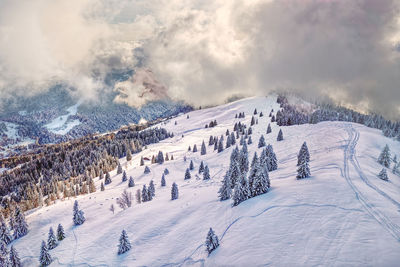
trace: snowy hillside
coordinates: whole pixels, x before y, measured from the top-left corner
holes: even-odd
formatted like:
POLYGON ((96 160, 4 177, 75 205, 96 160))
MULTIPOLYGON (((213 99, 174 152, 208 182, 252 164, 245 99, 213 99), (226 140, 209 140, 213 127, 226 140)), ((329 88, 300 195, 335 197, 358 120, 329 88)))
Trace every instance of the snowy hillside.
POLYGON ((128 189, 128 182, 122 182, 122 175, 111 172, 112 183, 105 186, 105 191, 100 190, 100 179, 95 179, 97 192, 78 197, 79 206, 84 212, 86 220, 81 226, 73 226, 72 215, 74 199, 59 201, 54 205, 35 210, 26 215, 29 226, 29 234, 13 242, 25 266, 37 266, 42 239, 47 241, 49 227, 56 229, 59 222, 64 226, 66 237, 57 247, 50 251, 53 261, 52 266, 298 266, 398 266, 400 258, 400 177, 388 170, 389 181, 383 181, 376 176, 382 168, 377 159, 384 146, 388 143, 392 156, 400 154, 400 142, 384 137, 379 130, 348 122, 329 122, 281 127, 271 122, 272 133, 266 134, 271 108, 275 113, 279 108, 275 96, 244 99, 217 107, 189 112, 159 125, 174 133, 174 137, 149 146, 141 152, 133 155, 132 161, 121 160, 122 168, 135 180, 135 186, 128 189), (229 167, 230 155, 235 146, 229 147, 219 154, 208 142, 210 136, 224 136, 227 129, 232 133, 235 122, 243 122, 249 126, 255 107, 258 112, 252 135, 253 144, 248 145, 250 162, 256 150, 259 156, 262 149, 256 147, 262 133, 268 143, 272 145, 278 159, 278 169, 269 173, 271 187, 268 193, 252 198, 232 208, 232 200, 219 201, 218 192, 225 173, 229 167), (155 196, 153 200, 139 204, 135 202, 129 209, 121 210, 115 201, 125 189, 133 194, 152 180, 155 184, 155 196), (296 180, 297 153, 305 140, 310 152, 311 178, 296 180), (160 164, 145 163, 152 171, 144 175, 144 166, 139 166, 141 156, 150 158, 159 151, 173 155, 174 159, 160 164), (220 246, 208 256, 204 243, 211 226, 220 240, 220 246), (120 235, 123 228, 127 233, 133 249, 122 255, 117 254, 120 235), (211 180, 204 181, 197 171, 202 160, 210 168, 211 180), (179 198, 171 201, 171 186, 174 181, 179 187, 179 198), (194 163, 194 169, 191 173, 191 179, 183 180, 191 159, 194 163), (161 187, 160 180, 165 167, 170 171, 166 179, 167 187, 161 187), (207 149, 206 155, 200 155, 200 147, 204 139, 207 149), (279 127, 283 132, 284 140, 277 142, 279 127), (215 120, 218 125, 209 129, 204 126, 215 120), (188 147, 198 146, 199 152, 189 152, 188 147), (245 118, 234 118, 241 112, 245 112, 245 118), (115 207, 115 213, 109 210, 112 203, 115 207), (259 117, 261 111, 265 116, 259 117))

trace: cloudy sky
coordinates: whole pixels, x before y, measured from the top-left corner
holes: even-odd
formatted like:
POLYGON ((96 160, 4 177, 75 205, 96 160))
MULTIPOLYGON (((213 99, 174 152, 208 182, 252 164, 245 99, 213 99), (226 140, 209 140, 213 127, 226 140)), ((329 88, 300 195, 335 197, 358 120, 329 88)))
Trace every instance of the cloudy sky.
POLYGON ((400 1, 388 0, 197 0, 0 0, 0 97, 4 99, 16 95, 31 95, 47 90, 50 86, 61 82, 77 89, 75 96, 85 99, 95 99, 99 91, 107 87, 102 81, 105 75, 114 69, 136 69, 138 75, 107 90, 119 90, 124 97, 115 100, 139 106, 146 100, 168 95, 172 98, 185 100, 198 105, 217 104, 233 94, 262 95, 277 89, 290 90, 304 94, 312 98, 329 97, 342 104, 349 105, 358 109, 377 111, 393 119, 400 118, 400 1), (142 81, 154 83, 154 88, 161 91, 144 97, 142 81))

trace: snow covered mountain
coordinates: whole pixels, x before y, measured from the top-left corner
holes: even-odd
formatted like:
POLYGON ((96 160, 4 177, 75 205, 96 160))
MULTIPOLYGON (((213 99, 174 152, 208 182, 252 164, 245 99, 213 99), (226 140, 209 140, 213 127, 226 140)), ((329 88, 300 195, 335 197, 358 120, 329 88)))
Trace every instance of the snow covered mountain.
MULTIPOLYGON (((59 200, 53 205, 32 210, 26 214, 29 230, 27 235, 12 242, 25 266, 38 266, 41 242, 47 239, 49 228, 56 229, 59 222, 64 226, 66 238, 49 252, 53 259, 52 266, 280 266, 398 266, 400 257, 400 176, 388 171, 388 182, 376 177, 383 167, 376 161, 384 146, 388 143, 392 156, 400 154, 400 142, 384 136, 380 130, 349 122, 327 122, 280 127, 268 116, 273 108, 274 116, 280 107, 275 96, 242 99, 232 103, 207 109, 193 111, 157 125, 173 133, 174 137, 149 145, 129 161, 123 158, 120 162, 128 177, 133 176, 135 187, 128 187, 128 181, 122 182, 122 174, 117 174, 117 170, 110 172, 112 181, 101 191, 102 180, 94 178, 97 192, 77 197, 80 209, 84 211, 86 222, 76 227, 71 219, 75 198, 59 200), (263 148, 258 148, 258 140, 262 134, 267 144, 272 144, 278 160, 278 169, 269 173, 271 187, 267 193, 251 198, 233 207, 232 200, 220 201, 217 194, 230 162, 230 157, 235 145, 225 148, 226 130, 233 131, 234 124, 240 121, 249 127, 255 108, 258 112, 254 117, 257 121, 252 127, 252 143, 248 147, 250 162, 255 151, 259 156, 263 148), (139 203, 135 201, 130 208, 122 209, 115 203, 125 189, 133 194, 144 185, 148 185, 152 179, 155 185, 155 197, 150 201, 139 203), (310 164, 311 178, 296 180, 297 153, 305 140, 311 156, 310 164), (145 161, 145 165, 150 168, 150 173, 144 174, 144 166, 140 166, 141 158, 153 158, 160 150, 175 158, 161 164, 145 161), (220 246, 208 256, 204 242, 211 226, 219 239, 220 246), (126 230, 132 249, 121 255, 117 255, 119 240, 122 230, 126 230), (225 136, 224 150, 219 153, 208 145, 209 136, 225 136), (198 170, 202 160, 209 168, 211 179, 205 181, 198 170), (175 182, 178 186, 179 198, 171 201, 171 185, 175 182), (191 160, 194 164, 190 179, 183 178, 191 160), (166 167, 170 173, 165 175, 166 187, 161 187, 161 179, 166 167), (202 141, 206 142, 206 155, 199 155, 202 141), (283 141, 277 141, 278 130, 283 130, 283 141), (199 152, 187 151, 195 145, 199 148, 199 152), (204 127, 214 120, 218 123, 213 127, 204 127), (266 134, 269 122, 272 129, 272 133, 266 134), (244 118, 235 118, 242 112, 246 114, 244 118), (115 211, 110 210, 111 205, 115 206, 115 211)), ((235 143, 240 147, 238 138, 235 143)))

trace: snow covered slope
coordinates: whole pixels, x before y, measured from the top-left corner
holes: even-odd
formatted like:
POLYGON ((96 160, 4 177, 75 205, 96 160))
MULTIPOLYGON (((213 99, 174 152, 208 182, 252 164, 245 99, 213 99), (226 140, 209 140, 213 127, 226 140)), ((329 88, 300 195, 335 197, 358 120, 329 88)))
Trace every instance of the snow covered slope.
POLYGON ((28 235, 13 242, 26 266, 38 266, 41 240, 46 240, 49 227, 57 228, 58 223, 63 223, 67 238, 50 252, 54 260, 51 266, 263 266, 398 266, 400 258, 400 177, 388 171, 389 182, 382 181, 376 176, 382 168, 375 160, 386 143, 390 146, 392 154, 400 155, 400 143, 384 137, 380 131, 356 124, 344 122, 325 122, 313 125, 282 127, 284 140, 277 143, 278 126, 272 122, 272 133, 265 135, 269 119, 268 115, 272 107, 276 111, 279 107, 274 96, 244 99, 218 107, 190 112, 188 120, 185 114, 161 125, 176 136, 149 146, 127 163, 123 159, 121 163, 128 175, 134 177, 136 185, 132 188, 121 181, 121 176, 111 172, 112 183, 106 186, 105 192, 100 192, 100 181, 96 178, 97 192, 77 198, 87 221, 81 226, 72 226, 72 210, 74 199, 60 201, 54 205, 39 209, 27 215, 30 230, 28 235), (227 127, 231 132, 235 122, 242 121, 249 125, 254 108, 264 113, 253 128, 253 144, 248 146, 250 159, 255 151, 260 152, 257 146, 260 135, 264 134, 267 143, 271 143, 278 158, 278 170, 270 172, 271 189, 268 193, 248 200, 235 207, 231 206, 231 200, 220 202, 217 193, 228 166, 232 146, 219 154, 208 145, 206 155, 186 151, 196 143, 199 149, 203 139, 207 145, 209 136, 225 134, 227 127), (126 210, 120 210, 115 201, 124 189, 134 193, 153 179, 156 186, 156 194, 152 201, 134 205, 126 210), (297 153, 305 140, 312 156, 310 164, 312 177, 296 181, 297 153), (174 160, 161 165, 145 163, 151 168, 150 174, 143 174, 144 166, 139 166, 140 156, 150 157, 160 150, 174 156, 174 160), (220 240, 220 247, 207 257, 204 242, 210 226, 214 229, 220 240), (118 238, 124 228, 127 232, 133 248, 125 254, 117 255, 118 238), (197 173, 201 160, 210 167, 211 180, 205 182, 197 173), (184 180, 184 173, 191 159, 195 163, 195 169, 190 180, 184 180), (175 181, 179 187, 179 199, 171 201, 171 185, 175 181), (163 169, 168 167, 170 174, 166 175, 167 187, 159 187, 163 169), (216 127, 204 129, 204 125, 215 119, 219 123, 216 127), (235 114, 245 111, 245 119, 235 119, 235 114), (115 215, 109 210, 111 203, 116 207, 115 215))

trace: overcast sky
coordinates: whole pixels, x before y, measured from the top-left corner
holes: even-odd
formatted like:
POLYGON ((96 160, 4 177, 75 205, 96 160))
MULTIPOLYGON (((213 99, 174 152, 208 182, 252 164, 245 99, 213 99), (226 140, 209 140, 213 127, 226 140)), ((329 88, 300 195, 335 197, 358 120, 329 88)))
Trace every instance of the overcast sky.
POLYGON ((86 99, 95 99, 100 89, 106 88, 101 79, 112 69, 140 68, 138 76, 107 90, 118 90, 128 97, 119 101, 127 101, 133 105, 140 105, 144 100, 138 98, 143 92, 142 81, 153 81, 162 92, 145 98, 150 100, 168 94, 171 98, 182 99, 198 105, 217 104, 233 94, 262 95, 277 89, 288 89, 314 97, 329 97, 340 103, 362 110, 377 111, 393 119, 399 119, 400 109, 400 1, 392 0, 231 0, 107 0, 0 0, 0 97, 4 99, 13 95, 28 95, 47 90, 51 85, 62 82, 76 88, 76 96, 86 99))

